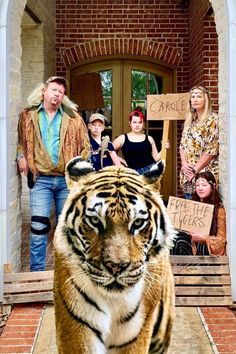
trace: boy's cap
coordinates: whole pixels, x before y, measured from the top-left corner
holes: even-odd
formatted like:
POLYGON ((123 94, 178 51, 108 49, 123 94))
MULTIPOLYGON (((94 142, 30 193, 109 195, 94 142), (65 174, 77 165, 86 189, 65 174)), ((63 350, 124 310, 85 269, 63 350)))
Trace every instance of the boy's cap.
POLYGON ((49 77, 45 83, 45 85, 51 83, 49 82, 53 82, 57 81, 62 83, 65 88, 69 87, 68 86, 68 82, 67 79, 61 76, 51 76, 50 79, 49 77))
POLYGON ((100 120, 101 121, 105 124, 107 121, 106 117, 103 115, 99 113, 95 113, 91 115, 89 119, 89 123, 91 123, 96 120, 100 120))

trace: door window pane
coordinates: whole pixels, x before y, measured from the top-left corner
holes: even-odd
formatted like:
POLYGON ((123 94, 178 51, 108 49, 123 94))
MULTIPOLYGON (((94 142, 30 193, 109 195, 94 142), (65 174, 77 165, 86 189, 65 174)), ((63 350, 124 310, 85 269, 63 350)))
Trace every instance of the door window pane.
POLYGON ((108 125, 105 130, 104 129, 103 135, 109 135, 111 140, 112 138, 112 70, 109 70, 105 71, 100 71, 101 82, 102 86, 104 105, 103 110, 102 108, 101 113, 105 115, 108 121, 108 125))
POLYGON ((97 107, 96 109, 92 110, 86 111, 86 120, 88 121, 91 114, 94 113, 100 113, 104 115, 107 119, 108 123, 105 130, 104 129, 103 135, 109 135, 111 139, 112 135, 112 70, 107 70, 105 71, 99 71, 101 82, 103 99, 104 103, 104 107, 97 107))
POLYGON ((104 108, 103 106, 104 112, 103 114, 111 121, 112 117, 111 118, 112 106, 112 71, 110 70, 106 71, 102 71, 98 73, 100 73, 102 88, 104 103, 104 108))
MULTIPOLYGON (((134 110, 137 106, 141 106, 146 116, 147 100, 147 94, 161 94, 163 91, 163 78, 159 76, 152 73, 147 72, 143 71, 133 70, 131 72, 131 98, 132 110, 134 110)), ((161 147, 162 132, 163 126, 163 121, 146 121, 146 128, 149 134, 153 137, 156 143, 158 151, 160 151, 161 147)))
POLYGON ((144 112, 145 112, 146 108, 146 104, 147 86, 147 73, 142 71, 132 70, 131 73, 131 90, 132 90, 131 94, 132 102, 131 100, 132 106, 132 110, 134 110, 136 106, 141 106, 144 112))
POLYGON ((148 73, 149 79, 149 90, 148 94, 161 94, 163 91, 163 78, 158 76, 151 73, 148 73))

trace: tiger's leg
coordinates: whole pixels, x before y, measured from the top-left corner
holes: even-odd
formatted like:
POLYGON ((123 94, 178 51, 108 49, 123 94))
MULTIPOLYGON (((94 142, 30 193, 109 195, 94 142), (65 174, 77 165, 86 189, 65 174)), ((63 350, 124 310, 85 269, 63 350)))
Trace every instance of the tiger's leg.
POLYGON ((56 290, 55 303, 56 327, 56 340, 59 354, 77 354, 75 353, 84 354, 106 354, 106 352, 101 335, 98 330, 94 328, 74 314, 65 304, 57 291, 56 290))
POLYGON ((137 337, 130 341, 130 343, 124 343, 121 345, 111 349, 108 352, 108 354, 149 354, 149 350, 152 332, 152 326, 153 320, 151 315, 150 318, 146 321, 137 337))
POLYGON ((162 301, 156 309, 154 313, 145 323, 142 329, 137 338, 136 338, 130 343, 124 344, 111 349, 107 352, 110 354, 162 354, 166 354, 170 343, 170 339, 173 319, 173 314, 170 310, 169 304, 166 304, 166 309, 163 309, 162 301), (157 318, 156 323, 153 318, 156 316, 157 318), (154 327, 152 326, 155 322, 154 327))
POLYGON ((125 343, 119 346, 114 347, 111 349, 109 349, 107 353, 110 354, 147 354, 149 353, 150 337, 151 335, 147 332, 142 330, 142 334, 138 336, 140 337, 133 339, 135 340, 130 343, 125 343))
MULTIPOLYGON (((169 309, 163 309, 163 311, 160 307, 160 312, 162 312, 162 318, 158 317, 153 330, 153 334, 148 354, 162 354, 167 353, 170 342, 173 320, 173 314, 172 317, 169 313, 169 309)), ((161 308, 164 304, 160 304, 161 308)))
MULTIPOLYGON (((174 280, 171 268, 171 264, 168 260, 169 256, 163 256, 163 276, 162 274, 163 279, 167 279, 158 290, 160 284, 154 284, 154 288, 150 289, 144 293, 143 304, 146 311, 145 314, 145 321, 139 333, 136 338, 133 338, 130 343, 124 343, 120 346, 108 351, 109 354, 163 354, 167 353, 170 342, 172 328, 174 317, 175 300, 174 289, 174 280), (152 294, 151 299, 148 294, 152 294)), ((157 266, 152 275, 153 277, 155 274, 155 270, 157 271, 156 276, 158 275, 157 266)), ((158 271, 161 272, 161 266, 158 271)), ((159 263, 161 264, 161 259, 159 263)))
POLYGON ((169 263, 166 268, 168 283, 169 286, 163 287, 162 296, 157 308, 156 311, 157 312, 155 324, 154 324, 152 337, 149 352, 149 354, 162 354, 167 353, 170 342, 171 336, 174 317, 175 308, 174 287, 174 281, 172 271, 169 263))
POLYGON ((80 304, 79 299, 73 291, 68 280, 70 278, 70 274, 67 268, 63 266, 65 263, 64 259, 55 251, 54 289, 54 305, 55 311, 56 333, 56 341, 59 354, 106 354, 105 346, 103 340, 104 335, 102 333, 102 329, 96 328, 96 325, 88 322, 85 317, 81 315, 80 308, 85 304, 80 304))
POLYGON ((145 314, 145 320, 138 334, 133 338, 131 338, 129 342, 125 342, 119 345, 117 345, 109 349, 108 354, 149 354, 149 350, 153 331, 153 327, 157 315, 156 315, 159 310, 157 307, 153 306, 145 309, 148 311, 145 314))

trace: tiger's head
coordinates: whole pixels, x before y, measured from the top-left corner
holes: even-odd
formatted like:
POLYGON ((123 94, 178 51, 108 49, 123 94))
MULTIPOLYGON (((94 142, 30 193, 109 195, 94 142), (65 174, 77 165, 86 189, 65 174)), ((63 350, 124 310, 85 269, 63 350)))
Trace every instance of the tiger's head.
POLYGON ((129 168, 111 166, 95 172, 90 164, 77 157, 68 162, 66 173, 67 183, 70 189, 70 193, 66 202, 58 224, 54 241, 55 252, 63 257, 64 261, 70 266, 80 279, 84 286, 89 282, 101 289, 110 290, 112 293, 132 288, 143 278, 149 262, 163 252, 168 252, 174 237, 174 232, 157 187, 164 169, 162 162, 159 163, 159 169, 155 169, 142 176, 129 168))

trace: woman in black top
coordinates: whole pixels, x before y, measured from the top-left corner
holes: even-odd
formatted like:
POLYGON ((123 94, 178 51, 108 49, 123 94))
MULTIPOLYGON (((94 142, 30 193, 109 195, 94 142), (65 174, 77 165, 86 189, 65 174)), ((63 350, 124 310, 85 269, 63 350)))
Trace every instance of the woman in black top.
POLYGON ((121 149, 124 158, 128 167, 136 170, 140 174, 142 174, 153 166, 155 165, 155 163, 161 159, 161 153, 157 149, 154 139, 150 136, 143 133, 144 123, 144 113, 137 109, 130 113, 129 118, 129 123, 131 130, 128 134, 123 134, 119 136, 114 140, 113 145, 116 151, 117 150, 121 149))

